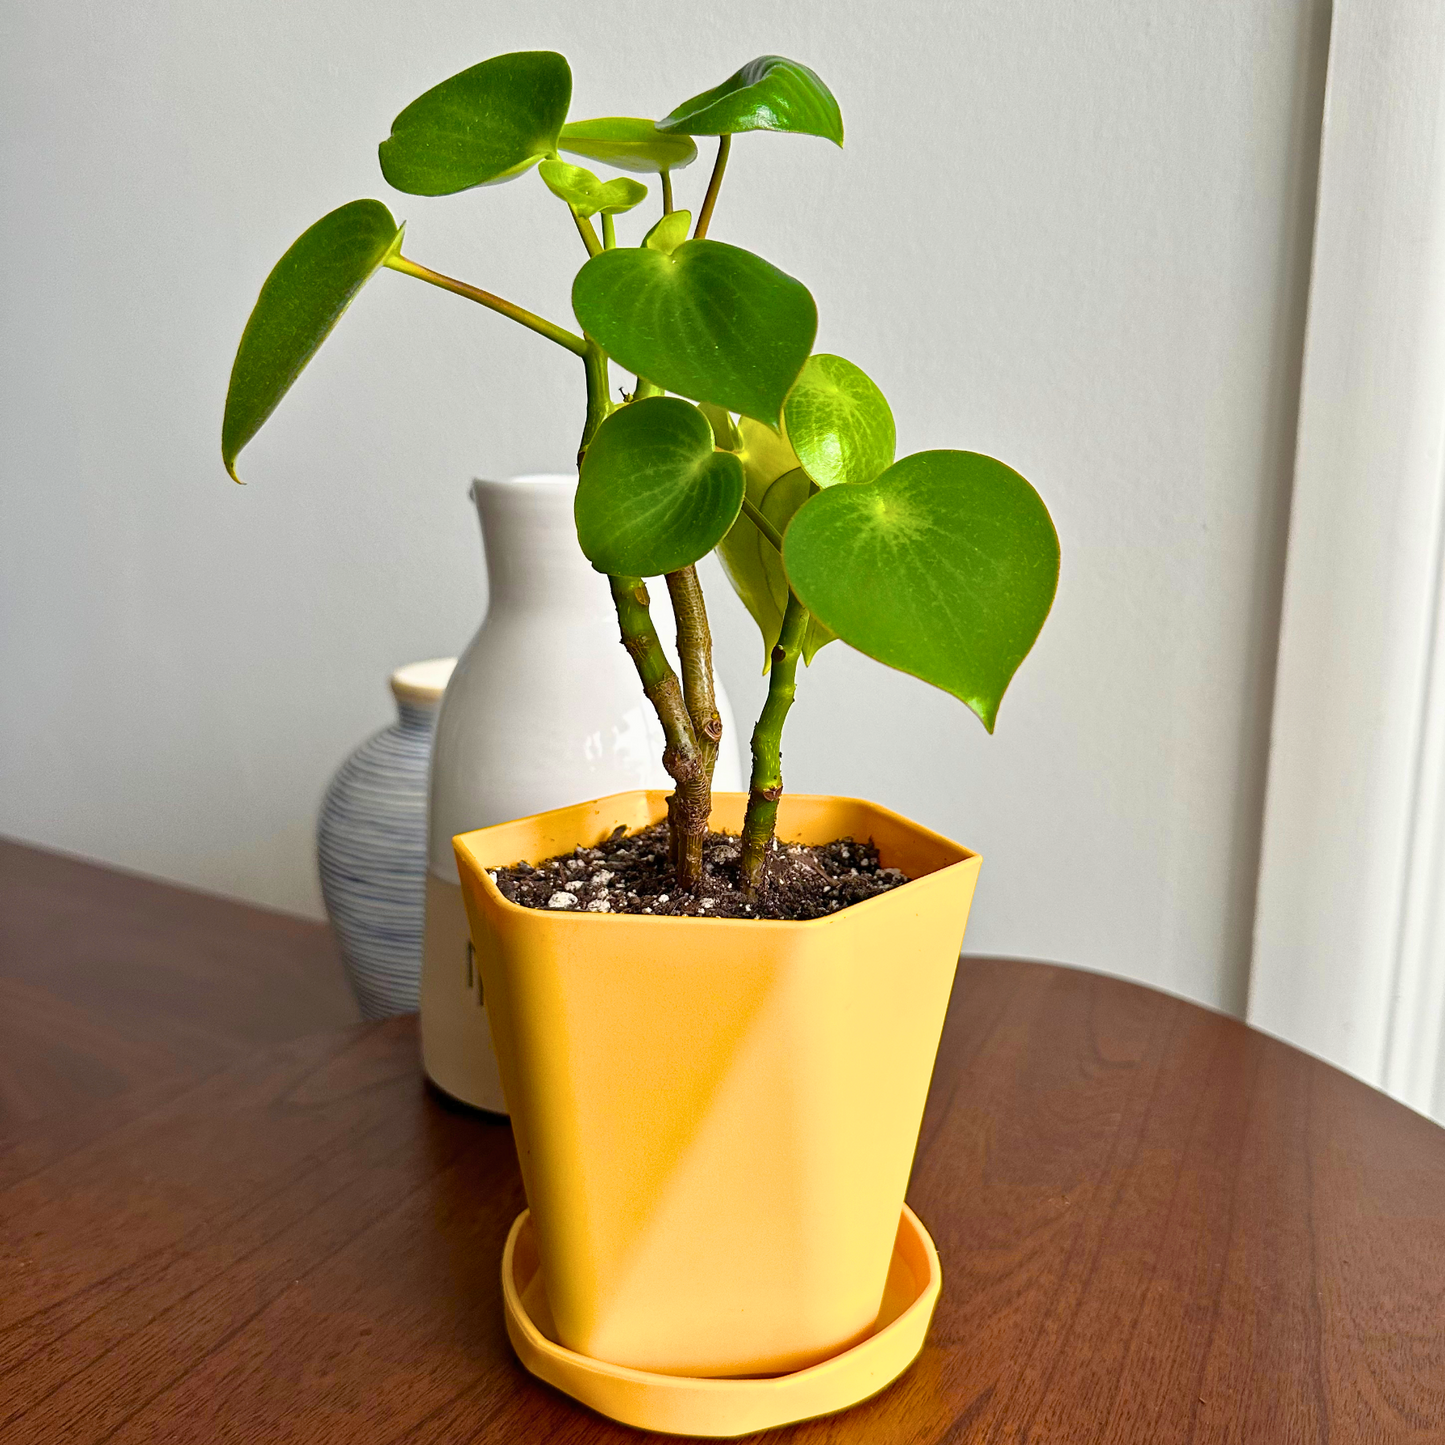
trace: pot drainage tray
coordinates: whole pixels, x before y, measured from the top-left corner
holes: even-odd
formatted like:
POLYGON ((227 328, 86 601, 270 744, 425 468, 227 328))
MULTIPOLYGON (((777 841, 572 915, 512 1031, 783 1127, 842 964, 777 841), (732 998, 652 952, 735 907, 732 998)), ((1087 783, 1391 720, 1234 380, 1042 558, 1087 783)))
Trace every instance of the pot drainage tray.
POLYGON ((879 1315, 872 1332, 857 1344, 809 1368, 778 1376, 741 1378, 699 1378, 659 1374, 598 1361, 565 1348, 542 1332, 535 1320, 551 1325, 528 1211, 521 1212, 510 1230, 501 1265, 507 1331, 518 1357, 529 1372, 600 1413, 625 1424, 662 1433, 716 1437, 738 1436, 842 1410, 879 1392, 901 1374, 921 1351, 940 1289, 941 1270, 934 1244, 918 1218, 904 1205, 879 1315))

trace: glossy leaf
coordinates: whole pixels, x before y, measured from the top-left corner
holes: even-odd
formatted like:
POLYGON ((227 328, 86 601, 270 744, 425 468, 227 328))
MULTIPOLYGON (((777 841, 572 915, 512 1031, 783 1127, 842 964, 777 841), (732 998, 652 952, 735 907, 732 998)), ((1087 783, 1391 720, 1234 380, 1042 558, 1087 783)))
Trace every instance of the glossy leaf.
POLYGON ((893 462, 896 437, 893 415, 881 391, 861 369, 843 358, 826 354, 809 357, 783 406, 786 435, 806 472, 821 487, 871 481, 893 462))
POLYGON ((575 214, 585 218, 600 213, 616 214, 632 209, 647 196, 647 186, 627 178, 620 178, 604 183, 592 172, 556 159, 542 161, 538 172, 554 195, 567 202, 575 214))
POLYGON ((1043 501, 1024 478, 994 458, 963 451, 930 451, 902 459, 869 484, 828 488, 814 496, 796 513, 785 536, 784 559, 789 579, 803 603, 849 644, 886 665, 918 677, 958 697, 977 714, 991 733, 1005 688, 1036 639, 1052 605, 1060 567, 1057 535, 1043 501))
POLYGON ((750 62, 718 86, 682 103, 657 125, 659 130, 691 135, 722 135, 754 130, 766 130, 813 134, 843 145, 843 125, 838 103, 823 81, 810 68, 779 56, 767 55, 750 62))
POLYGON ((670 256, 687 239, 691 224, 691 213, 686 210, 675 210, 663 216, 648 232, 643 241, 644 246, 670 256))
MULTIPOLYGON (((759 628, 764 646, 764 673, 769 669, 772 648, 778 641, 789 589, 778 552, 746 515, 741 513, 717 549, 725 574, 759 628)), ((734 431, 749 499, 781 533, 813 490, 792 451, 768 426, 742 417, 734 431)), ((817 651, 835 636, 815 618, 810 618, 803 640, 803 660, 809 664, 817 651)), ((718 420, 711 421, 716 436, 725 432, 718 420)))
POLYGON ((558 149, 619 169, 637 173, 657 173, 684 168, 696 159, 696 144, 686 135, 661 133, 652 120, 623 117, 608 117, 565 124, 560 133, 558 149))
POLYGON ((617 576, 656 576, 688 565, 709 553, 729 530, 741 507, 744 487, 742 465, 734 454, 715 450, 710 424, 696 407, 677 398, 653 397, 622 407, 603 422, 591 440, 583 462, 575 502, 575 517, 581 549, 597 570, 617 576))
POLYGON ((818 320, 812 296, 801 283, 749 251, 706 239, 686 241, 669 255, 648 247, 612 249, 593 257, 579 271, 572 290, 573 307, 581 326, 622 366, 670 391, 778 425, 784 399, 810 351, 818 320))
POLYGON ((493 57, 440 83, 407 106, 393 122, 391 135, 378 149, 385 180, 401 191, 423 195, 443 195, 512 178, 555 151, 571 97, 572 76, 565 58, 551 51, 524 51, 493 57))
POLYGON ((234 479, 237 454, 264 424, 361 288, 400 242, 402 231, 387 208, 376 200, 357 200, 332 211, 305 231, 276 264, 265 282, 243 332, 231 374, 222 428, 222 459, 234 479))

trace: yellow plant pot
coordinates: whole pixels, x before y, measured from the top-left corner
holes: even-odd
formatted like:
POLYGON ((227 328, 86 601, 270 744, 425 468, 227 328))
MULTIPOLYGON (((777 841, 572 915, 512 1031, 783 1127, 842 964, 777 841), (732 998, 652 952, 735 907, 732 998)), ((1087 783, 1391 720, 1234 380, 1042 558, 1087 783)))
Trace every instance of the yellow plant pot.
MULTIPOLYGON (((980 860, 976 854, 877 805, 851 799, 785 795, 777 817, 782 842, 822 843, 845 836, 874 842, 885 866, 901 868, 913 882, 826 918, 799 923, 542 911, 515 906, 501 895, 487 870, 597 844, 621 824, 631 832, 666 816, 664 792, 630 792, 461 835, 455 841, 474 948, 515 1136, 556 1343, 591 1359, 654 1374, 695 1377, 779 1375, 808 1368, 866 1339, 879 1317, 913 1154, 980 860)), ((712 826, 735 832, 741 827, 746 795, 715 794, 712 826)))

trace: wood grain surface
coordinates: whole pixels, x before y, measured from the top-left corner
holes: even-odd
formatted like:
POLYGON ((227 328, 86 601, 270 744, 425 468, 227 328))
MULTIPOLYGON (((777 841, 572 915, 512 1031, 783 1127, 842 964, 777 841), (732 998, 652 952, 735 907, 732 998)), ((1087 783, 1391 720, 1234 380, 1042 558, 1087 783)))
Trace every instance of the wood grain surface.
MULTIPOLYGON (((966 958, 959 975, 908 1197, 940 1246, 944 1292, 924 1354, 895 1385, 853 1411, 754 1438, 881 1445, 1170 1445, 1174 1443, 1445 1442, 1445 1131, 1329 1068, 1226 1018, 1137 986, 1065 968, 966 958)), ((249 1048, 203 1076, 114 1092, 93 1109, 94 1128, 67 1138, 53 1116, 19 1127, 0 1156, 0 1435, 6 1445, 166 1442, 414 1442, 619 1442, 644 1438, 588 1412, 524 1374, 509 1351, 502 1322, 497 1268, 507 1227, 524 1204, 508 1126, 442 1105, 421 1086, 412 1018, 249 1048)), ((121 1051, 137 1047, 140 1012, 127 1015, 121 1051)), ((216 957, 195 937, 189 956, 216 957)), ((196 923, 182 906, 178 937, 196 923)))
POLYGON ((137 1089, 197 1080, 260 1046, 348 1024, 360 1018, 326 926, 262 910, 0 839, 0 1140, 24 1123, 48 1116, 71 1117, 137 1089))

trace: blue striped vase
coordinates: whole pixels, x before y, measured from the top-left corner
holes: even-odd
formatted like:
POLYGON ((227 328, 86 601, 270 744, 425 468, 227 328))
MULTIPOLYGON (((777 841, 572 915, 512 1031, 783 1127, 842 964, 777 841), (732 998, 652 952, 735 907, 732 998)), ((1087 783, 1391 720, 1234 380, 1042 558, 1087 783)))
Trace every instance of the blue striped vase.
POLYGON ((437 713, 455 659, 440 659, 407 665, 391 675, 399 719, 364 742, 341 765, 326 790, 317 829, 317 855, 322 893, 350 983, 364 1018, 373 1019, 417 1011, 419 1002, 427 851, 427 784, 437 713))

